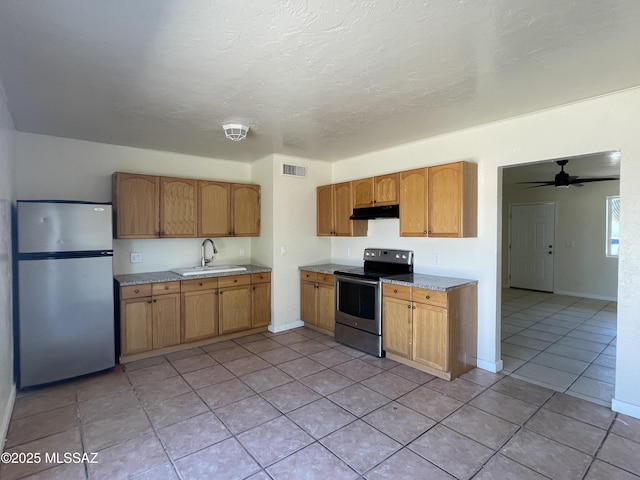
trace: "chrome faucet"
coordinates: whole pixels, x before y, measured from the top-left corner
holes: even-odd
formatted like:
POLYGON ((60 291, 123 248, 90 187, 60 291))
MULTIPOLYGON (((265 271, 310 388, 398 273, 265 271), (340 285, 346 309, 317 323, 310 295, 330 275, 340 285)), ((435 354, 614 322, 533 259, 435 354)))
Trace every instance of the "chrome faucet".
POLYGON ((214 255, 218 253, 217 247, 212 239, 207 238, 203 242, 201 246, 201 266, 204 267, 214 260, 214 255), (211 257, 206 257, 205 254, 207 241, 211 244, 213 252, 211 257))

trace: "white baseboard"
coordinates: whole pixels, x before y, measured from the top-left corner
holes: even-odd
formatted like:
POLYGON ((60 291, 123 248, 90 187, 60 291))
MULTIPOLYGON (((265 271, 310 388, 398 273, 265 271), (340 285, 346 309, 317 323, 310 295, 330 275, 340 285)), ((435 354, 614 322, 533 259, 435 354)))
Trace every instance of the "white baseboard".
POLYGON ((590 294, 581 292, 575 292, 559 290, 554 290, 554 294, 564 295, 578 297, 608 301, 618 301, 617 297, 614 297, 599 295, 590 294))
POLYGON ((4 445, 6 441, 6 437, 8 432, 9 424, 13 410, 16 396, 16 386, 17 385, 13 384, 11 389, 7 403, 4 407, 4 410, 0 419, 0 451, 4 451, 4 445))
POLYGON ((477 360, 477 368, 483 369, 495 373, 500 372, 503 368, 503 362, 501 358, 498 362, 490 362, 478 359, 477 360))
POLYGON ((612 410, 632 417, 640 419, 640 406, 621 401, 614 398, 611 405, 612 410))
POLYGON ((304 322, 300 320, 299 320, 297 321, 296 321, 281 325, 275 325, 271 324, 268 326, 268 330, 273 333, 277 333, 288 330, 296 328, 303 327, 304 326, 304 322))

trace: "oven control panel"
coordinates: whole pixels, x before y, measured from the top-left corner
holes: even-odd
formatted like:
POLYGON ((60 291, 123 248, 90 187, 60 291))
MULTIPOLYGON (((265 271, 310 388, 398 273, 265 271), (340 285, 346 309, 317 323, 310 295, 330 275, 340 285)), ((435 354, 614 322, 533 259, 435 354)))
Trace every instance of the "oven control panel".
POLYGON ((381 248, 366 248, 363 257, 364 261, 370 261, 388 263, 408 265, 413 265, 413 251, 409 250, 379 249, 381 248))

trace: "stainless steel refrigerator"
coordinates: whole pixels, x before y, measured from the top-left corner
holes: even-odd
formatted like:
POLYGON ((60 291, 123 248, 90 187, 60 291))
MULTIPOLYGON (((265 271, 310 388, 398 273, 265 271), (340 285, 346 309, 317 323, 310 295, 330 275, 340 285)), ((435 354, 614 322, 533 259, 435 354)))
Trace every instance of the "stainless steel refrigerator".
POLYGON ((18 201, 15 214, 16 274, 16 351, 18 386, 22 388, 70 378, 110 368, 115 365, 113 285, 112 256, 112 204, 57 201, 18 201))

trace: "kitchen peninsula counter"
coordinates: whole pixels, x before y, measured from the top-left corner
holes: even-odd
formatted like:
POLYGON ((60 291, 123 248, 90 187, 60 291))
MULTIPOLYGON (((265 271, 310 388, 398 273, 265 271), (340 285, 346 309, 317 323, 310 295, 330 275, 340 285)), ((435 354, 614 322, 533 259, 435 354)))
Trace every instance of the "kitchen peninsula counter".
POLYGON ((427 289, 435 291, 445 292, 465 286, 479 283, 475 280, 466 279, 418 273, 412 273, 408 274, 398 275, 382 278, 382 284, 386 283, 411 287, 427 289))
POLYGON ((349 269, 358 267, 355 265, 349 265, 330 263, 325 263, 323 264, 319 264, 303 266, 299 266, 299 270, 309 271, 312 272, 324 274, 334 274, 335 271, 349 269))

